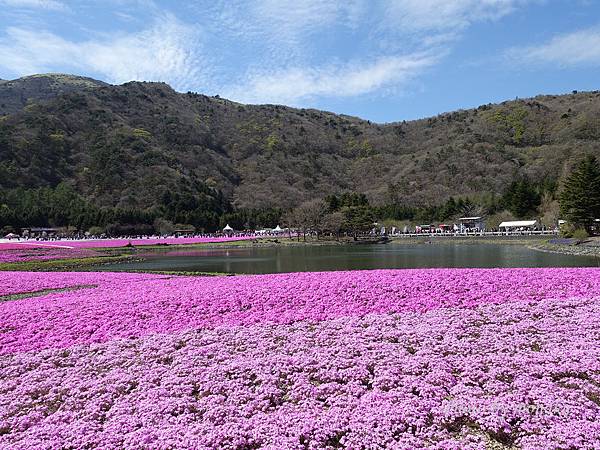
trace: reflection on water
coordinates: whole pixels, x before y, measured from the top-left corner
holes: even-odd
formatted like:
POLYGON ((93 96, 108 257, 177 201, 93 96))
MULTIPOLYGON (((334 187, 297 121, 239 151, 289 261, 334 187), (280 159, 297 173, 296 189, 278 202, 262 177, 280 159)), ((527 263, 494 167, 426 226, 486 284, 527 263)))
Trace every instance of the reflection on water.
POLYGON ((517 245, 481 244, 452 244, 430 245, 424 244, 404 245, 388 244, 384 245, 307 246, 189 250, 166 249, 144 254, 147 260, 140 262, 133 262, 103 266, 101 270, 157 270, 250 273, 264 273, 392 268, 473 267, 561 267, 598 266, 596 258, 548 253, 533 250, 517 245))

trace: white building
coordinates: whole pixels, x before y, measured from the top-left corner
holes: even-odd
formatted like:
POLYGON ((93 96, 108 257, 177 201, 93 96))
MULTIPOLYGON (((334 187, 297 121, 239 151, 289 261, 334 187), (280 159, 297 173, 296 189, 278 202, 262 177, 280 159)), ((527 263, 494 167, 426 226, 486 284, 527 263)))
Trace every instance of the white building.
POLYGON ((536 227, 537 221, 535 220, 524 220, 520 221, 507 221, 503 222, 498 226, 505 231, 520 231, 531 230, 536 227))

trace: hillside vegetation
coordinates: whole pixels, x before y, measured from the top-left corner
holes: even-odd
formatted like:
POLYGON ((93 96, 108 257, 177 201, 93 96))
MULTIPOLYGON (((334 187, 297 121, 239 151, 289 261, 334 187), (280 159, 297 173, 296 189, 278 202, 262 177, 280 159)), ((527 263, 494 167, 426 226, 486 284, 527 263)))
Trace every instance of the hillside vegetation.
POLYGON ((515 180, 526 179, 534 183, 559 182, 582 155, 600 150, 600 92, 585 92, 559 96, 542 96, 448 113, 421 120, 381 124, 327 112, 273 105, 246 105, 193 93, 179 93, 162 83, 133 82, 115 86, 86 78, 64 75, 41 75, 0 82, 0 189, 54 187, 63 181, 95 206, 146 209, 176 202, 198 207, 206 202, 239 208, 293 207, 309 199, 344 192, 363 192, 373 205, 398 204, 409 206, 438 205, 452 197, 487 198, 502 194, 515 180))

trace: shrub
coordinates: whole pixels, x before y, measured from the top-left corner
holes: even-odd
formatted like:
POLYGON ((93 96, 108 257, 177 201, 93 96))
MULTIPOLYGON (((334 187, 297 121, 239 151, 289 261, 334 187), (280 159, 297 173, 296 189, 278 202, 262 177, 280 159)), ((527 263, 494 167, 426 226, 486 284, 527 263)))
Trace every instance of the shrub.
POLYGON ((584 242, 589 236, 589 235, 585 229, 581 228, 574 230, 571 236, 575 239, 580 243, 584 242))
POLYGON ((93 236, 98 236, 103 234, 104 232, 104 228, 97 226, 93 226, 89 228, 88 232, 93 236))
POLYGON ((576 229, 572 224, 567 223, 560 226, 560 233, 562 237, 567 238, 572 238, 574 233, 576 229))

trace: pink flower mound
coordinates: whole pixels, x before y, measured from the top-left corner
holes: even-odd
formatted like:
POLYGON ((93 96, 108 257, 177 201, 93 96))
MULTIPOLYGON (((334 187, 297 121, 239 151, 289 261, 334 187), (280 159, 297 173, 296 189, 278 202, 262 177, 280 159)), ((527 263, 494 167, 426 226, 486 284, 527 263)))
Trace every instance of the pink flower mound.
MULTIPOLYGON (((458 449, 511 448, 540 449, 592 449, 600 447, 600 302, 598 298, 542 299, 551 289, 537 293, 538 300, 492 304, 480 298, 470 307, 435 308, 428 311, 341 317, 319 322, 302 321, 289 325, 224 326, 87 345, 5 355, 0 360, 0 448, 255 448, 328 449, 337 448, 458 449)), ((463 277, 479 287, 499 281, 500 294, 507 277, 503 271, 424 273, 399 272, 391 285, 407 278, 420 282, 430 277, 458 281, 463 277)), ((597 276, 592 272, 557 271, 550 273, 543 271, 510 272, 515 280, 514 297, 521 292, 532 293, 536 278, 564 278, 567 285, 597 276)), ((395 273, 360 274, 356 279, 366 283, 372 275, 378 284, 395 273)), ((357 287, 349 300, 355 304, 366 286, 357 287)), ((312 278, 315 289, 319 287, 320 274, 312 278)))
POLYGON ((339 317, 423 311, 444 307, 473 307, 481 304, 539 300, 547 298, 563 299, 600 296, 600 270, 593 269, 432 269, 428 270, 389 270, 313 273, 298 273, 252 276, 220 277, 175 277, 135 274, 81 273, 45 273, 1 272, 0 295, 20 292, 17 287, 30 291, 83 285, 96 287, 49 294, 42 297, 0 302, 0 342, 0 354, 106 341, 118 338, 132 338, 154 333, 171 333, 189 329, 267 323, 287 324, 302 320, 321 321, 339 317))
MULTIPOLYGON (((53 272, 48 273, 38 272, 4 272, 0 271, 0 296, 5 296, 22 293, 37 292, 52 289, 61 289, 80 286, 98 286, 99 289, 108 289, 113 288, 118 285, 123 286, 140 281, 146 281, 156 279, 170 278, 163 275, 155 275, 128 273, 103 273, 53 272)), ((11 303, 0 303, 0 308, 13 306, 21 304, 11 303)))
POLYGON ((12 263, 32 261, 54 260, 65 259, 84 258, 98 256, 98 253, 91 250, 70 248, 56 248, 28 247, 20 246, 22 247, 11 249, 0 249, 0 263, 12 263))
POLYGON ((231 237, 217 237, 163 238, 123 239, 104 239, 72 240, 40 241, 21 241, 0 243, 0 251, 5 250, 13 250, 17 249, 45 247, 50 248, 106 248, 123 247, 129 244, 136 246, 165 244, 172 245, 178 245, 204 243, 212 243, 229 242, 255 239, 255 236, 233 236, 231 237))

